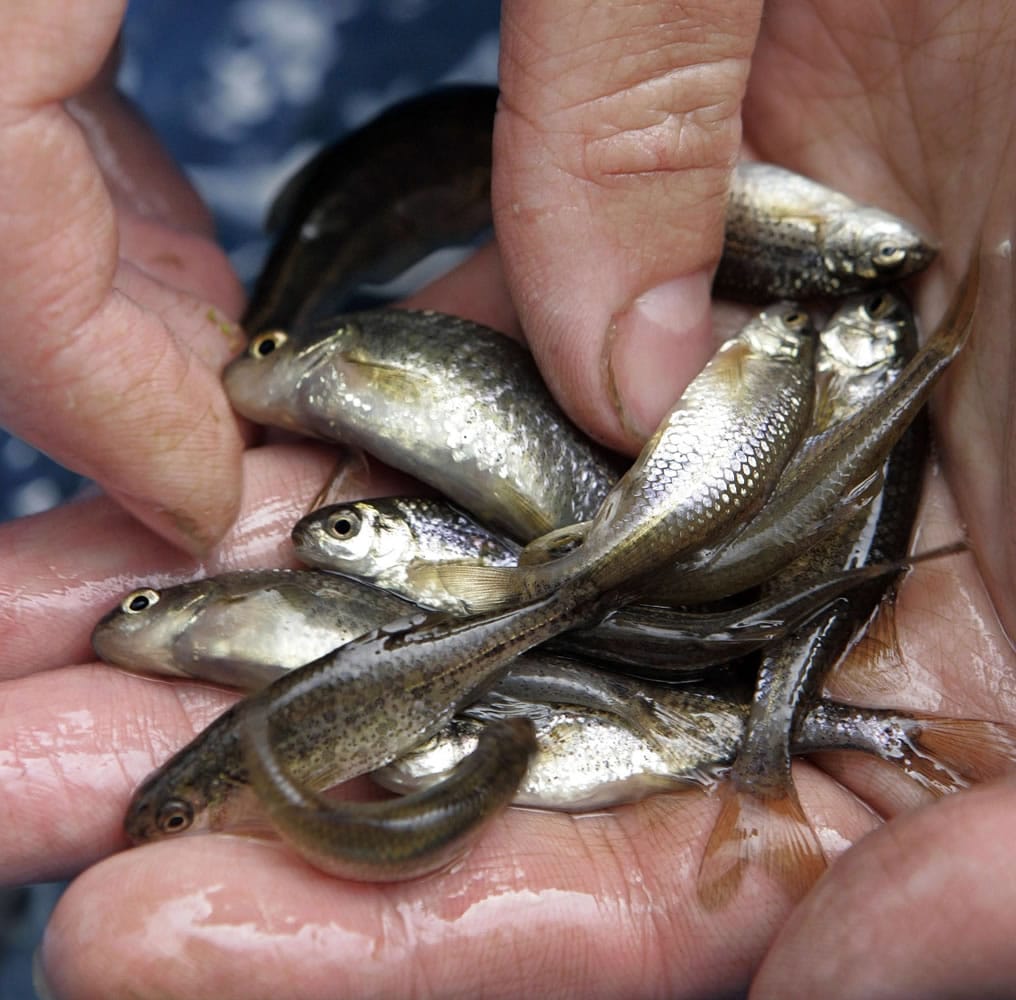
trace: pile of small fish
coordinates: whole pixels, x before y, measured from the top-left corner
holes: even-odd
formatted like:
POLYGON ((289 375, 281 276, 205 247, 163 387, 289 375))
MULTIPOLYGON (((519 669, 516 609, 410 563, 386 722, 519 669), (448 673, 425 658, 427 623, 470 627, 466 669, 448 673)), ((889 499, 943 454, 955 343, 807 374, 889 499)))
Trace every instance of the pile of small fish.
POLYGON ((283 229, 244 321, 252 340, 223 376, 235 409, 252 420, 360 449, 438 490, 442 498, 377 498, 326 506, 307 514, 292 530, 297 556, 315 569, 250 571, 129 594, 94 630, 93 645, 106 661, 137 671, 197 678, 251 692, 143 782, 129 806, 125 828, 133 844, 204 829, 271 828, 321 870, 366 881, 409 878, 445 865, 508 803, 560 810, 600 809, 675 788, 720 784, 722 808, 700 869, 699 896, 711 907, 729 900, 747 863, 758 863, 796 896, 826 864, 794 789, 790 756, 828 749, 857 749, 894 763, 936 795, 993 775, 1016 756, 1013 732, 1000 724, 853 707, 821 697, 823 680, 906 568, 928 441, 921 407, 970 332, 977 296, 976 260, 943 320, 920 349, 910 304, 894 284, 930 264, 934 248, 903 221, 775 166, 745 162, 735 172, 716 294, 766 303, 692 381, 630 467, 585 438, 558 409, 524 348, 492 330, 448 315, 383 308, 335 316, 333 304, 364 276, 388 276, 442 242, 459 241, 489 224, 490 138, 495 92, 461 87, 407 102, 315 159, 286 188, 272 213, 283 229), (321 792, 367 772, 402 796, 374 802, 334 802, 321 792), (807 310, 782 297, 843 299, 817 333, 807 310), (454 150, 453 157, 407 155, 418 148, 454 150))

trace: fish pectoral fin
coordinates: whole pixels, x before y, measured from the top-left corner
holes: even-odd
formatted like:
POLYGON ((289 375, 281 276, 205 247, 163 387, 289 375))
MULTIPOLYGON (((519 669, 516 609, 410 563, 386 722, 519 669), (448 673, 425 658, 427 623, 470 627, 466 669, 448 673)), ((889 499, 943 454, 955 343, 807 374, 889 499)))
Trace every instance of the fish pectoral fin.
POLYGON ((462 613, 471 614, 497 610, 522 601, 522 582, 517 567, 499 567, 478 565, 475 561, 464 560, 460 562, 432 563, 412 567, 407 570, 407 580, 413 586, 422 590, 441 590, 460 602, 462 613))
POLYGON ((572 551, 584 542, 592 522, 585 521, 552 530, 528 543, 518 557, 518 566, 539 565, 553 560, 572 551))
POLYGON ((697 887, 698 898, 706 910, 715 911, 727 906, 737 894, 745 869, 757 864, 795 900, 801 898, 826 869, 826 862, 816 834, 805 814, 792 784, 788 785, 785 795, 766 798, 737 789, 731 780, 720 785, 721 808, 706 846, 699 871, 697 887))
POLYGON ((392 365, 380 363, 367 355, 355 345, 338 354, 346 380, 353 386, 358 380, 377 388, 382 394, 405 400, 416 401, 425 399, 430 392, 431 380, 427 376, 392 365))
POLYGON ((1016 771, 1016 726, 986 721, 926 716, 916 718, 908 739, 912 753, 904 756, 901 764, 906 773, 924 787, 937 794, 976 783, 992 780, 1016 771))

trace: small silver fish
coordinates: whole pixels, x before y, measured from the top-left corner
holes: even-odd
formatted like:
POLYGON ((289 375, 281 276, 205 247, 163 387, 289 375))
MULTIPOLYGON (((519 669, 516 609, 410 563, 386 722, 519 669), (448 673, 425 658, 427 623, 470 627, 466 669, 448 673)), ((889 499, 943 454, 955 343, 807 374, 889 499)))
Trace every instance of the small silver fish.
POLYGON ((430 485, 492 527, 525 542, 556 527, 589 518, 620 473, 623 464, 584 437, 557 406, 543 382, 531 356, 520 345, 490 329, 459 318, 433 312, 381 309, 338 317, 327 323, 261 334, 224 370, 225 389, 237 411, 255 421, 358 447, 430 485))
POLYGON ((336 576, 316 571, 258 570, 229 573, 161 589, 141 588, 131 592, 94 627, 92 647, 103 661, 135 672, 187 677, 249 690, 258 689, 289 670, 309 662, 364 633, 413 610, 412 606, 396 597, 336 576))
POLYGON ((732 175, 726 218, 723 255, 712 288, 717 296, 763 302, 783 297, 800 298, 823 295, 846 295, 899 280, 927 267, 937 253, 937 247, 909 223, 885 211, 857 202, 847 196, 803 176, 773 164, 741 162, 732 175))
MULTIPOLYGON (((658 725, 652 738, 612 713, 569 705, 530 702, 493 693, 460 714, 428 741, 371 775, 382 786, 398 792, 412 792, 434 784, 472 750, 483 727, 496 718, 524 717, 535 724, 538 749, 515 796, 514 805, 575 813, 610 808, 659 793, 713 785, 724 776, 743 738, 748 708, 743 703, 698 688, 639 685, 643 696, 655 701, 658 725)), ((888 709, 868 709, 822 700, 802 714, 792 735, 791 750, 796 755, 839 749, 865 752, 895 765, 937 796, 1009 772, 1016 760, 1016 728, 1001 723, 924 716, 888 709)))
POLYGON ((418 567, 466 560, 477 565, 515 566, 520 546, 490 530, 448 502, 436 499, 390 497, 331 505, 311 512, 296 523, 291 533, 297 558, 315 567, 345 574, 431 609, 464 614, 468 609, 431 574, 418 581, 418 567))

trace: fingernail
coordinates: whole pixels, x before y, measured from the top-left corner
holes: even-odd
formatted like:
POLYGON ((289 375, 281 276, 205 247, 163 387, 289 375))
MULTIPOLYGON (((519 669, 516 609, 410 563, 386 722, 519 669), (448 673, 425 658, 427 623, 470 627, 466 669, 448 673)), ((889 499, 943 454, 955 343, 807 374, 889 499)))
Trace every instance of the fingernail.
POLYGON ((613 317, 607 340, 605 357, 608 385, 622 427, 640 441, 649 436, 712 354, 710 295, 710 274, 701 271, 662 284, 642 294, 627 308, 613 317))

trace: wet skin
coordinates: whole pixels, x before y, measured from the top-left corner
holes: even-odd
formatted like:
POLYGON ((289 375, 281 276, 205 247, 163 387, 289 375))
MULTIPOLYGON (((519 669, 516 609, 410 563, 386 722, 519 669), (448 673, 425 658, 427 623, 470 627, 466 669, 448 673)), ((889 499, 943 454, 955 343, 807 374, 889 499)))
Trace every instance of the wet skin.
MULTIPOLYGON (((583 820, 513 810, 496 825, 464 866, 444 878, 397 887, 352 887, 318 875, 278 847, 223 837, 197 838, 114 855, 123 808, 136 782, 225 706, 227 696, 196 685, 154 683, 83 663, 97 607, 159 573, 178 579, 200 569, 130 522, 104 498, 2 529, 3 732, 4 879, 52 878, 92 866, 65 895, 47 936, 43 958, 55 985, 68 996, 100 996, 122 986, 194 995, 207 991, 211 976, 220 995, 247 996, 253 977, 270 993, 298 989, 309 997, 371 989, 475 993, 481 984, 502 984, 506 995, 556 982, 557 961, 518 967, 518 952, 558 957, 582 925, 583 942, 567 972, 574 990, 703 995, 745 986, 791 911, 775 886, 748 879, 741 902, 712 917, 694 902, 694 874, 717 806, 699 794, 663 797, 583 820), (499 934, 511 948, 490 947, 499 934)), ((812 4, 768 10, 746 105, 746 137, 758 154, 850 189, 859 197, 904 213, 933 235, 948 236, 940 263, 919 286, 918 305, 925 326, 938 320, 985 218, 987 247, 1009 239, 1016 210, 1016 150, 1010 138, 1013 27, 992 4, 921 10, 922 28, 894 23, 892 7, 873 7, 881 32, 873 45, 872 12, 812 4), (962 83, 944 84, 944 55, 962 83), (984 34, 960 30, 973 13, 984 34)), ((1011 259, 992 257, 982 267, 983 307, 970 344, 933 402, 943 470, 929 478, 918 530, 925 545, 951 541, 968 524, 975 557, 921 567, 907 579, 897 604, 896 624, 905 670, 889 678, 855 670, 835 682, 880 686, 887 701, 958 715, 1016 719, 1013 655, 1001 627, 1016 628, 1016 545, 1004 530, 1012 510, 1010 336, 1014 277, 1011 259)), ((843 859, 791 918, 757 980, 758 997, 820 991, 819 977, 840 983, 842 995, 870 996, 868 976, 899 984, 901 995, 925 995, 948 974, 1012 976, 1010 952, 1014 908, 997 872, 1012 864, 1010 787, 993 787, 946 801, 894 823, 843 859), (895 953, 855 954, 852 941, 894 940, 895 953), (946 970, 922 959, 946 951, 956 959, 946 970), (944 890, 965 901, 954 911, 937 905, 944 890)), ((314 448, 249 453, 246 457, 248 506, 240 527, 206 564, 248 565, 280 555, 283 507, 296 518, 332 464, 314 448), (258 521, 257 501, 271 497, 273 514, 258 521)), ((833 853, 874 826, 871 814, 817 768, 795 768, 804 807, 833 853)), ((829 760, 827 769, 886 817, 921 799, 875 765, 829 760)), ((426 303, 459 312, 461 300, 447 284, 426 303)), ((506 313, 474 317, 499 326, 513 321, 506 313)))

